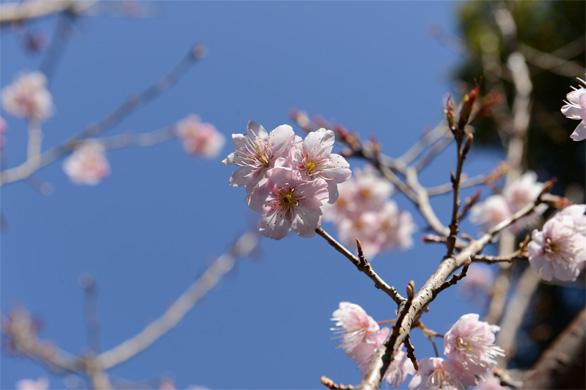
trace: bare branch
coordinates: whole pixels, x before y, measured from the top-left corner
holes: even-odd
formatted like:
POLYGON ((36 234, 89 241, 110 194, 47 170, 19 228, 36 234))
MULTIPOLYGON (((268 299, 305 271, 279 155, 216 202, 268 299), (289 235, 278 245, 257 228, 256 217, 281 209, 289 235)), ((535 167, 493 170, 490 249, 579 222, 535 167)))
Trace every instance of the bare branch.
POLYGON ((516 285, 514 294, 504 313, 503 319, 500 323, 501 330, 497 333, 496 344, 500 346, 505 352, 505 356, 499 358, 499 365, 506 366, 506 361, 510 359, 515 355, 514 346, 517 339, 517 334, 526 313, 530 306, 529 304, 541 280, 541 278, 533 268, 528 266, 519 279, 516 285))
POLYGON ((332 380, 328 377, 322 376, 320 382, 325 386, 332 390, 353 390, 358 389, 354 386, 350 385, 337 384, 332 380))
POLYGON ((38 159, 32 160, 28 159, 22 164, 14 168, 5 170, 0 173, 0 186, 25 179, 41 168, 53 163, 67 154, 81 141, 95 137, 109 130, 135 111, 161 95, 177 82, 193 64, 197 63, 205 54, 205 48, 201 45, 197 45, 188 52, 188 53, 169 73, 139 94, 128 99, 111 113, 97 122, 88 126, 82 131, 66 140, 59 145, 42 153, 38 159))
POLYGON ((316 229, 316 233, 322 237, 335 249, 351 261, 356 266, 359 271, 364 273, 375 283, 375 287, 385 292, 398 304, 403 303, 406 299, 399 294, 395 288, 390 286, 381 278, 376 273, 368 261, 363 256, 360 258, 351 253, 348 249, 334 239, 334 238, 321 228, 316 229))
POLYGON ((16 352, 44 364, 50 369, 57 372, 67 371, 75 373, 79 373, 83 372, 82 363, 80 359, 58 348, 49 342, 41 340, 37 337, 37 330, 33 320, 25 309, 19 309, 12 312, 7 319, 3 319, 2 330, 3 334, 7 337, 10 347, 16 352))
POLYGON ((0 5, 0 27, 11 23, 15 23, 47 16, 53 14, 67 11, 76 14, 82 13, 95 4, 97 0, 53 0, 49 1, 21 2, 15 2, 5 3, 0 5))
POLYGON ((258 234, 248 231, 241 236, 232 247, 230 251, 217 258, 201 276, 170 306, 164 314, 135 336, 112 349, 102 353, 97 358, 100 366, 105 370, 115 366, 133 357, 151 345, 173 328, 221 279, 225 275, 234 267, 239 258, 248 254, 258 245, 259 239, 258 234))

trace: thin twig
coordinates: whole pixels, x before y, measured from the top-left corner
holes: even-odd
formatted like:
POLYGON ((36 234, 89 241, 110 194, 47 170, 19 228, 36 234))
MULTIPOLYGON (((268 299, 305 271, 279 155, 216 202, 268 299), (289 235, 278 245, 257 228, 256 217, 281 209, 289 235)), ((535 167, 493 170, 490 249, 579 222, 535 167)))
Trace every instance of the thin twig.
POLYGON ((239 257, 246 256, 258 245, 259 235, 250 231, 243 234, 236 242, 230 251, 217 258, 208 268, 165 312, 161 317, 151 323, 141 332, 117 346, 100 354, 97 359, 101 367, 105 370, 113 367, 135 356, 158 340, 176 325, 221 279, 225 275, 234 267, 239 257))
MULTIPOLYGON (((410 338, 411 337, 407 336, 404 344, 407 352, 407 356, 411 361, 412 362, 415 369, 415 370, 419 370, 419 366, 417 358, 415 356, 415 352, 414 354, 415 349, 411 342, 410 338)), ((435 349, 435 343, 432 342, 434 346, 435 349)), ((436 350, 436 357, 437 355, 437 348, 436 350)))
MULTIPOLYGON (((472 241, 458 254, 453 257, 444 259, 440 264, 435 272, 417 293, 408 309, 404 311, 400 308, 399 315, 391 333, 387 337, 383 343, 377 350, 360 385, 361 390, 379 390, 384 375, 394 355, 409 334, 416 317, 426 306, 436 298, 438 289, 445 281, 449 275, 468 261, 470 257, 478 253, 497 235, 512 224, 535 210, 541 202, 541 193, 536 200, 520 210, 510 218, 498 224, 477 240, 472 241)), ((552 187, 546 186, 544 190, 552 187)))
POLYGON ((316 229, 316 233, 325 239, 331 246, 348 259, 356 266, 359 271, 365 273, 374 283, 376 288, 385 292, 399 305, 403 303, 406 299, 399 294, 395 288, 388 285, 372 268, 369 262, 362 256, 362 259, 356 256, 320 227, 316 229))
POLYGON ((205 54, 205 48, 201 45, 197 45, 188 52, 188 53, 169 73, 139 94, 128 99, 119 106, 111 113, 97 122, 90 125, 80 132, 66 140, 59 145, 42 153, 38 164, 33 164, 28 160, 24 163, 14 168, 8 169, 0 173, 0 186, 25 179, 37 170, 50 164, 56 161, 68 153, 81 141, 98 136, 118 124, 129 115, 138 109, 162 94, 177 82, 193 64, 197 63, 205 54))
POLYGON ((16 2, 4 3, 0 5, 0 26, 6 25, 11 23, 15 23, 47 16, 66 11, 76 14, 82 13, 97 2, 97 0, 54 0, 50 1, 16 2))
POLYGON ((353 390, 358 389, 354 386, 350 385, 337 384, 332 380, 328 377, 322 376, 320 382, 325 386, 332 390, 353 390))

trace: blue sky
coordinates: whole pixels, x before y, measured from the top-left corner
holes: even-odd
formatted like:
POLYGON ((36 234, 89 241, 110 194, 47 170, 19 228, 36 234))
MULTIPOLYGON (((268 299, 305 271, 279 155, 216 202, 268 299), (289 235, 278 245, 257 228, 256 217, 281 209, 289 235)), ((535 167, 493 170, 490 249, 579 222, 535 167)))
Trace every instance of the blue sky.
MULTIPOLYGON (((68 181, 59 162, 44 169, 38 175, 55 188, 50 196, 41 195, 24 182, 6 186, 2 192, 2 210, 11 226, 1 237, 1 306, 3 314, 20 303, 43 321, 41 336, 76 354, 87 348, 79 277, 88 271, 96 277, 99 289, 98 304, 104 350, 130 338, 158 316, 257 215, 246 208, 244 189, 227 186, 233 168, 219 163, 231 151, 230 134, 244 132, 247 121, 255 120, 269 129, 291 121, 287 114, 292 107, 323 115, 367 136, 374 133, 388 155, 399 156, 428 129, 442 119, 442 98, 455 87, 450 77, 462 55, 440 45, 428 32, 433 23, 455 34, 455 2, 205 2, 147 2, 153 17, 132 19, 104 16, 82 18, 76 22, 74 33, 51 85, 56 111, 44 126, 46 148, 50 147, 112 111, 131 93, 144 89, 178 62, 195 42, 205 43, 209 55, 192 69, 176 87, 117 126, 109 134, 156 130, 194 113, 214 124, 229 140, 218 159, 204 160, 185 155, 178 140, 148 148, 118 150, 107 153, 113 173, 97 187, 76 186, 68 181)), ((341 300, 361 304, 376 320, 394 319, 395 304, 319 237, 304 239, 292 234, 279 242, 263 238, 261 256, 241 262, 177 327, 147 351, 113 370, 111 374, 136 382, 168 376, 181 388, 195 384, 215 389, 319 389, 322 374, 342 383, 359 383, 359 371, 332 339, 330 316, 341 300)), ((373 267, 402 292, 411 278, 420 287, 445 253, 444 247, 419 244, 424 226, 421 216, 413 215, 419 227, 412 250, 385 253, 374 260, 373 267)), ((19 71, 37 69, 42 58, 23 52, 13 34, 4 30, 1 39, 1 87, 6 86, 19 71)), ((424 323, 442 333, 463 314, 477 310, 449 289, 434 302, 424 323)), ((49 376, 52 388, 65 388, 62 378, 29 361, 2 354, 0 387, 9 390, 18 379, 49 376)), ((6 157, 13 166, 25 157, 26 123, 3 114, 9 125, 6 157)), ((422 183, 429 186, 447 183, 455 159, 450 149, 422 174, 422 183)), ((498 157, 474 150, 465 168, 470 175, 492 169, 498 157)), ((430 344, 419 335, 413 337, 418 358, 433 355, 430 344)), ((440 217, 447 225, 450 197, 434 199, 440 217)), ((50 18, 30 26, 51 33, 56 19, 50 18)), ((402 208, 415 211, 404 196, 393 196, 402 208)), ((323 228, 334 233, 333 227, 326 223, 323 228)))

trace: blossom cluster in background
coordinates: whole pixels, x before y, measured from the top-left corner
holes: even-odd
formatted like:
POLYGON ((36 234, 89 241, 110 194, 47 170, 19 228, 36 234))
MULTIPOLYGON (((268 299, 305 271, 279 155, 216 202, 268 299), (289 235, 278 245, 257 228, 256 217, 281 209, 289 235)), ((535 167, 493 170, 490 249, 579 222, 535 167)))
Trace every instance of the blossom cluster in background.
POLYGON ((217 156, 220 152, 225 143, 225 137, 217 131, 214 125, 210 123, 202 123, 198 115, 191 115, 186 118, 178 122, 176 126, 176 132, 178 137, 182 139, 184 150, 188 153, 196 156, 200 156, 206 158, 212 158, 217 156))
POLYGON ((25 379, 19 380, 16 384, 16 390, 49 390, 49 383, 48 379, 44 377, 41 377, 37 380, 29 379, 25 379))
POLYGON ((96 185, 110 174, 110 167, 107 159, 105 155, 105 149, 98 141, 86 141, 74 150, 70 156, 64 160, 63 166, 63 170, 73 183, 87 185, 96 185))
POLYGON ((535 229, 532 234, 532 240, 528 246, 529 260, 531 265, 545 281, 550 281, 555 278, 561 281, 574 281, 578 276, 586 260, 586 214, 586 205, 573 205, 565 208, 545 223, 541 230, 535 229))
MULTIPOLYGON (((568 93, 566 97, 567 99, 566 104, 561 108, 561 112, 568 118, 575 120, 580 120, 580 122, 570 137, 575 141, 581 141, 586 139, 586 90, 582 85, 578 88, 574 88, 574 91, 568 93)), ((577 78, 584 84, 586 84, 584 80, 577 78)))
POLYGON ((295 134, 289 125, 281 125, 269 133, 258 123, 250 121, 247 126, 247 134, 233 134, 234 151, 222 163, 233 164, 240 168, 231 175, 230 186, 244 186, 247 192, 246 203, 253 210, 261 214, 261 225, 259 230, 262 235, 278 240, 284 237, 292 230, 302 237, 312 237, 321 225, 323 204, 335 202, 338 196, 338 184, 343 182, 351 176, 349 165, 341 155, 331 153, 335 140, 334 132, 323 128, 310 133, 303 139, 295 134))
POLYGON ((325 219, 334 222, 341 240, 348 246, 354 246, 357 238, 361 241, 364 255, 370 259, 384 250, 398 247, 404 249, 412 246, 412 235, 417 229, 409 212, 400 210, 395 202, 389 198, 393 191, 393 186, 371 167, 367 167, 362 170, 356 170, 353 177, 339 186, 339 199, 332 205, 328 205, 325 209, 325 219))
MULTIPOLYGON (((420 359, 418 372, 416 371, 411 361, 401 347, 396 354, 384 377, 391 386, 398 387, 406 380, 408 375, 414 375, 409 384, 409 390, 448 389, 461 389, 479 385, 492 378, 492 370, 496 365, 496 356, 504 356, 503 350, 494 344, 495 334, 500 328, 480 320, 478 314, 466 314, 461 317, 444 336, 444 353, 450 360, 437 357, 420 359)), ((360 365, 361 374, 364 376, 377 348, 382 344, 390 331, 388 327, 383 328, 358 305, 347 302, 341 302, 332 319, 335 323, 334 333, 342 338, 341 348, 345 350, 347 355, 360 365)))
MULTIPOLYGON (((528 171, 516 180, 510 183, 503 189, 502 194, 496 194, 489 197, 483 202, 474 205, 471 209, 470 220, 474 223, 481 225, 481 229, 484 233, 498 224, 508 219, 518 211, 535 200, 543 188, 543 183, 537 181, 537 176, 534 172, 528 171)), ((524 229, 537 223, 539 218, 537 214, 531 214, 520 219, 510 226, 507 230, 515 234, 519 233, 524 229)))
POLYGON ((17 117, 38 121, 42 121, 51 115, 54 110, 51 93, 47 90, 47 78, 42 72, 31 72, 29 73, 22 73, 17 76, 12 84, 6 87, 2 91, 2 103, 4 110, 8 113, 17 117))

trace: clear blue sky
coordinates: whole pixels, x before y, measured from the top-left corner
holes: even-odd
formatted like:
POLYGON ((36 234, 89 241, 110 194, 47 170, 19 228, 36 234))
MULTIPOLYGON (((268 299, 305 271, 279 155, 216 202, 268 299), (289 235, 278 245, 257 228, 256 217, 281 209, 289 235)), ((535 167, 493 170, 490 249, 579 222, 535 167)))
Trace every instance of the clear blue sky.
MULTIPOLYGON (((254 120, 271 129, 289 121, 288 110, 295 107, 335 120, 364 135, 375 134, 389 156, 401 155, 427 129, 442 119, 442 99, 454 86, 450 76, 462 55, 438 44, 427 31, 433 23, 455 33, 455 2, 185 2, 147 2, 155 15, 142 19, 103 17, 82 18, 76 22, 74 33, 51 86, 57 113, 45 123, 45 146, 50 147, 110 112, 132 92, 140 91, 165 73, 197 42, 206 44, 209 54, 173 89, 117 126, 110 134, 148 131, 169 125, 194 112, 225 134, 229 142, 216 160, 201 160, 186 155, 176 140, 150 148, 110 151, 111 176, 95 188, 71 185, 58 163, 42 170, 38 176, 52 184, 55 192, 45 197, 23 183, 6 186, 2 192, 2 210, 11 226, 1 237, 1 307, 3 313, 20 303, 43 321, 41 336, 76 354, 86 347, 79 276, 88 271, 97 277, 103 349, 111 348, 136 333, 161 313, 257 215, 246 208, 244 189, 227 186, 233 168, 219 163, 231 150, 230 134, 244 132, 247 121, 254 120)), ((141 355, 113 370, 112 374, 135 382, 168 375, 180 388, 196 384, 214 389, 320 389, 319 377, 326 375, 339 382, 355 384, 361 379, 358 369, 331 338, 331 315, 341 300, 361 304, 376 320, 394 319, 395 304, 319 237, 304 240, 292 234, 279 242, 263 239, 261 257, 243 262, 186 317, 182 324, 141 355)), ((420 245, 424 224, 418 215, 414 249, 387 253, 374 259, 375 270, 402 292, 411 278, 419 288, 444 255, 444 247, 420 245)), ((1 39, 1 87, 7 86, 18 71, 38 69, 41 57, 24 53, 10 30, 4 30, 1 39)), ((434 302, 424 323, 442 333, 461 315, 476 310, 449 289, 434 302)), ((32 362, 2 354, 0 388, 11 389, 18 379, 49 376, 52 388, 64 388, 63 380, 32 362)), ((26 130, 24 122, 4 115, 9 125, 6 157, 13 166, 24 159, 26 130)), ((425 186, 447 183, 454 159, 450 150, 421 177, 425 186)), ((473 175, 492 168, 496 157, 474 152, 465 170, 473 175)), ((432 355, 430 344, 415 331, 414 341, 418 359, 432 355)), ((439 216, 448 223, 448 196, 433 201, 440 209, 439 216)), ((51 33, 55 19, 49 19, 31 26, 51 33)), ((406 198, 397 194, 394 199, 405 209, 413 210, 406 198)))

